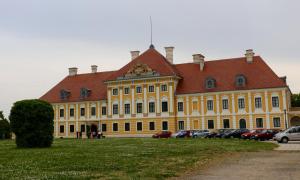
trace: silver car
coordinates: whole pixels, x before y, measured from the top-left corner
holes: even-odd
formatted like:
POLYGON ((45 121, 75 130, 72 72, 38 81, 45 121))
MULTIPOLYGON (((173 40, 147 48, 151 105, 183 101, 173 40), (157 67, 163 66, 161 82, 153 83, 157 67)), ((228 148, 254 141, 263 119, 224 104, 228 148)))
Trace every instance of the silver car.
POLYGON ((206 137, 209 133, 209 131, 207 130, 197 130, 193 132, 192 135, 193 138, 202 137, 206 137))
POLYGON ((276 134, 274 138, 274 140, 275 140, 279 143, 288 143, 288 141, 299 141, 300 139, 300 126, 293 126, 295 127, 291 127, 283 131, 276 134))

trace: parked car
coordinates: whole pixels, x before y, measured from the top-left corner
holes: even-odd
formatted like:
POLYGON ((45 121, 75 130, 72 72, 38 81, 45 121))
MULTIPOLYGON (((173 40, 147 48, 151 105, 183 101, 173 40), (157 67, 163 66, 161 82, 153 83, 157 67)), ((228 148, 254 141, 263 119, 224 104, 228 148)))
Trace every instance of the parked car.
POLYGON ((191 137, 191 131, 187 130, 182 130, 180 131, 179 131, 175 134, 175 138, 180 138, 191 137))
POLYGON ((263 129, 254 129, 250 131, 242 134, 241 137, 243 139, 250 139, 251 137, 252 136, 257 134, 261 132, 263 129))
POLYGON ((236 130, 232 130, 224 133, 225 134, 221 137, 224 138, 241 138, 241 135, 250 131, 247 129, 234 129, 236 130))
POLYGON ((293 141, 300 140, 300 126, 295 126, 290 128, 289 128, 283 131, 278 133, 274 136, 274 140, 275 140, 279 143, 288 143, 288 141, 293 141))
POLYGON ((278 133, 280 131, 278 130, 267 129, 263 130, 263 131, 252 136, 251 135, 251 139, 258 140, 262 140, 260 141, 267 140, 273 139, 274 135, 278 133))
POLYGON ((218 132, 220 133, 216 133, 218 134, 214 137, 218 138, 222 138, 225 134, 232 133, 230 132, 235 131, 235 129, 222 129, 218 132))
POLYGON ((219 138, 227 131, 232 130, 230 129, 216 129, 218 130, 213 130, 205 137, 208 138, 219 138))
POLYGON ((172 134, 170 131, 163 131, 159 132, 153 135, 152 137, 155 138, 170 138, 172 134))
POLYGON ((195 138, 206 137, 209 133, 209 131, 207 130, 196 130, 198 131, 193 131, 192 133, 192 137, 195 138))

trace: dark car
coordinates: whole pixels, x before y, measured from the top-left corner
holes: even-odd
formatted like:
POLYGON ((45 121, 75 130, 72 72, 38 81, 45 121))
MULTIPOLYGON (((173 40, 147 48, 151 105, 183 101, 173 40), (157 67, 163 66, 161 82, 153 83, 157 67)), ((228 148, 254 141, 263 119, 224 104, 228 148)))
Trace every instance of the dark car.
POLYGON ((243 139, 249 139, 253 136, 263 131, 265 129, 255 129, 251 130, 248 132, 242 134, 241 137, 243 139))
POLYGON ((254 134, 256 135, 251 136, 251 139, 258 140, 262 140, 260 141, 267 140, 273 139, 274 135, 278 133, 279 131, 280 130, 266 129, 264 130, 260 133, 254 134))
POLYGON ((210 132, 210 133, 205 136, 205 138, 216 138, 221 137, 221 135, 227 130, 225 129, 217 129, 219 130, 214 130, 210 132))
POLYGON ((160 132, 159 132, 153 135, 152 137, 155 138, 170 138, 172 134, 172 132, 168 131, 162 131, 160 132))
POLYGON ((221 138, 226 134, 230 133, 231 132, 235 130, 233 129, 220 129, 216 135, 215 134, 215 138, 221 138))
POLYGON ((191 137, 191 131, 187 130, 182 130, 178 132, 174 135, 176 136, 174 137, 179 138, 191 137))
POLYGON ((247 129, 234 129, 236 130, 229 131, 222 136, 222 138, 241 138, 241 135, 250 131, 247 129))

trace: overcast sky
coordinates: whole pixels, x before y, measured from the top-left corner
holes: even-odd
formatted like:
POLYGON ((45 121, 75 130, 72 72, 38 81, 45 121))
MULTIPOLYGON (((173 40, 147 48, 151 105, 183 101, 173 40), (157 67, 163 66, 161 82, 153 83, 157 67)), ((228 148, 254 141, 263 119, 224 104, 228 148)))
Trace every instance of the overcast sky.
POLYGON ((100 71, 114 70, 118 69, 130 61, 130 50, 138 50, 142 52, 149 48, 150 40, 150 33, 149 16, 152 15, 153 25, 153 39, 156 49, 165 54, 163 47, 168 46, 174 46, 174 63, 182 63, 191 61, 193 53, 202 53, 208 60, 243 56, 245 49, 253 48, 256 54, 261 56, 279 76, 286 76, 292 92, 300 92, 300 81, 299 76, 300 58, 300 1, 294 0, 228 0, 224 1, 216 0, 152 0, 148 1, 138 0, 111 0, 107 1, 93 0, 0 0, 0 110, 4 110, 6 116, 8 116, 12 103, 18 100, 30 98, 39 98, 68 74, 68 67, 75 66, 79 68, 79 73, 90 72, 90 65, 94 64, 98 65, 100 71))

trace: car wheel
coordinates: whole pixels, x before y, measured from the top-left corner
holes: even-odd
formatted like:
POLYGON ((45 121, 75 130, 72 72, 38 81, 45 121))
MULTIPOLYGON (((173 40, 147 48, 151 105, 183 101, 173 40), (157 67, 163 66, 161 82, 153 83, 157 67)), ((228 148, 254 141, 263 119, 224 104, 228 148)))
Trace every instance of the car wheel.
POLYGON ((288 138, 287 137, 283 137, 281 140, 282 143, 288 143, 288 138))

